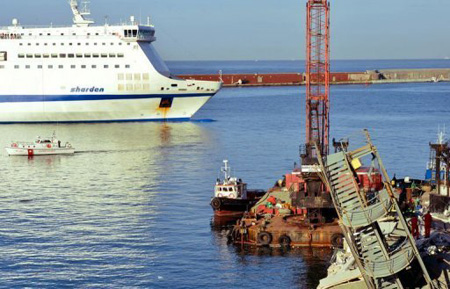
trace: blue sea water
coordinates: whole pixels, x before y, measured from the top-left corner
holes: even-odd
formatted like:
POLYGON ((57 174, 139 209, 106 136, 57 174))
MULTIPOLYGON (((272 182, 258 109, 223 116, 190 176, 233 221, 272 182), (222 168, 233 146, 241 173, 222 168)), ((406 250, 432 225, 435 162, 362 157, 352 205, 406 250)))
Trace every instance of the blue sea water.
MULTIPOLYGON (((325 249, 303 249, 284 251, 265 249, 250 250, 227 244, 225 231, 211 226, 212 211, 209 205, 214 183, 224 158, 229 159, 234 173, 255 188, 268 188, 298 161, 298 147, 305 139, 304 87, 257 87, 253 88, 224 88, 189 122, 145 123, 5 125, 0 126, 0 144, 7 146, 11 140, 31 140, 37 135, 51 134, 54 129, 63 141, 70 141, 79 152, 73 156, 54 156, 27 158, 6 156, 4 150, 0 158, 0 248, 0 288, 257 288, 266 287, 289 288, 314 288, 324 275, 332 251, 325 249)), ((428 143, 435 140, 438 126, 450 125, 450 83, 333 86, 331 90, 331 137, 341 138, 364 128, 369 129, 390 175, 423 177, 429 150, 428 143)), ((221 65, 188 62, 177 66, 179 70, 207 70, 221 65)))

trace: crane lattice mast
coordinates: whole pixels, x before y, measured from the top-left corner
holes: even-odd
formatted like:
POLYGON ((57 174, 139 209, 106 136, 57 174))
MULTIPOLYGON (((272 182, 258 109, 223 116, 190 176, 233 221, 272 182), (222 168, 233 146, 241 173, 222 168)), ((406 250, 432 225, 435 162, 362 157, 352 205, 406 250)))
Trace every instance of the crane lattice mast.
POLYGON ((329 151, 329 89, 330 73, 329 50, 329 2, 325 0, 308 0, 307 5, 307 34, 306 80, 306 156, 311 160, 317 158, 317 154, 314 143, 317 143, 321 155, 326 156, 329 151))

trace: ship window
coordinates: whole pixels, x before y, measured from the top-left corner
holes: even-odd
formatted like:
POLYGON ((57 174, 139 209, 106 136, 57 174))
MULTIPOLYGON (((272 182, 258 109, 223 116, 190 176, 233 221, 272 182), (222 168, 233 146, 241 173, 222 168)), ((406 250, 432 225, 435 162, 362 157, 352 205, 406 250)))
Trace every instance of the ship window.
POLYGON ((61 43, 61 46, 64 46, 64 43, 61 43))
POLYGON ((111 46, 115 45, 113 44, 115 43, 111 42, 111 46))
POLYGON ((66 54, 62 54, 64 53, 58 55, 60 56, 58 57, 62 58, 66 58, 66 54))
POLYGON ((92 54, 93 58, 99 58, 99 54, 93 54, 93 56, 92 54))
POLYGON ((109 68, 109 65, 104 65, 105 70, 106 69, 109 68))
POLYGON ((137 80, 141 80, 141 74, 137 73, 134 74, 134 79, 137 80))
POLYGON ((63 69, 63 65, 59 65, 58 67, 59 69, 63 69))
POLYGON ((19 43, 20 46, 23 46, 23 43, 19 43))
POLYGON ((124 54, 123 53, 119 53, 118 52, 117 57, 122 58, 124 57, 124 54))
POLYGON ((148 83, 144 83, 146 84, 143 84, 143 89, 145 90, 149 90, 150 89, 150 85, 148 83))
POLYGON ((19 65, 15 65, 14 67, 15 69, 19 69, 19 65))
POLYGON ((86 43, 86 46, 89 46, 89 43, 86 43))
POLYGON ((110 52, 109 57, 114 58, 116 57, 116 54, 112 53, 111 54, 110 52))
POLYGON ((162 108, 170 108, 172 105, 173 101, 173 97, 163 97, 161 100, 159 107, 162 108))
POLYGON ((132 45, 130 44, 132 43, 127 43, 128 46, 132 45))
POLYGON ((44 34, 40 33, 38 34, 41 36, 44 34))
POLYGON ((38 65, 37 67, 38 69, 42 69, 44 67, 42 65, 38 65))
POLYGON ((26 65, 25 67, 26 69, 30 69, 30 65, 26 65))
POLYGON ((120 74, 118 74, 118 80, 124 80, 124 74, 122 73, 120 74))
POLYGON ((135 90, 141 90, 142 89, 142 85, 140 84, 135 84, 134 87, 135 90))
POLYGON ((108 55, 106 53, 102 53, 101 56, 103 58, 107 58, 108 55))
POLYGON ((92 65, 93 70, 94 69, 98 67, 96 65, 92 65))
POLYGON ((0 65, 0 69, 4 69, 6 67, 4 65, 0 65))
POLYGON ((26 57, 29 58, 33 58, 33 55, 31 54, 27 54, 26 57))
POLYGON ((120 65, 115 65, 115 68, 120 68, 120 65))
POLYGON ((171 84, 171 87, 178 87, 178 84, 171 84))
POLYGON ((59 56, 56 54, 51 54, 51 58, 57 58, 59 56))
POLYGON ((141 76, 143 76, 143 80, 149 80, 149 74, 147 73, 145 73, 141 76))
POLYGON ((97 43, 94 43, 94 46, 97 46, 97 43))
POLYGON ((35 54, 34 57, 36 58, 40 58, 43 56, 40 54, 35 54))
POLYGON ((49 70, 50 69, 53 69, 53 65, 48 65, 49 70))
POLYGON ((137 30, 133 30, 133 37, 137 37, 137 30))
POLYGON ((52 33, 47 33, 47 36, 50 36, 51 34, 52 33))
POLYGON ((132 80, 132 75, 133 74, 130 73, 126 74, 126 80, 132 80))
POLYGON ((130 65, 125 65, 125 68, 128 68, 126 69, 130 68, 130 65))
POLYGON ((82 45, 80 44, 82 43, 77 43, 78 46, 82 45))
POLYGON ((76 55, 77 58, 81 58, 84 56, 82 54, 78 53, 76 55))
POLYGON ((61 33, 61 36, 64 36, 64 33, 61 33))
POLYGON ((102 43, 103 46, 107 45, 105 44, 107 43, 102 43))
POLYGON ((129 91, 133 90, 133 84, 127 84, 126 87, 127 90, 129 91))
POLYGON ((74 58, 76 56, 73 54, 68 54, 68 58, 74 58))
POLYGON ((73 44, 74 43, 69 43, 69 46, 72 46, 73 44))
POLYGON ((73 36, 77 35, 75 34, 77 33, 72 33, 73 36))
POLYGON ((36 46, 39 46, 39 43, 36 43, 36 46))
POLYGON ((86 65, 81 65, 81 68, 84 69, 86 68, 86 65))
POLYGON ((18 54, 18 58, 24 58, 26 56, 23 54, 18 54))
POLYGON ((119 91, 123 91, 124 89, 124 85, 122 84, 118 84, 118 89, 119 91))
POLYGON ((90 58, 91 56, 91 54, 87 53, 85 53, 84 56, 86 58, 90 58))
POLYGON ((48 54, 43 54, 43 58, 49 58, 51 56, 48 54))
POLYGON ((88 36, 92 35, 90 34, 92 33, 87 33, 88 36))
POLYGON ((71 65, 71 69, 75 69, 77 67, 75 65, 71 65))
POLYGON ((53 46, 56 46, 56 43, 52 43, 53 46))
POLYGON ((122 42, 120 42, 119 44, 121 47, 122 43, 122 42))
POLYGON ((28 46, 31 46, 31 43, 28 43, 28 46))
POLYGON ((165 90, 164 89, 164 87, 161 87, 161 91, 165 90))
POLYGON ((98 34, 100 33, 95 33, 96 36, 100 35, 98 34))

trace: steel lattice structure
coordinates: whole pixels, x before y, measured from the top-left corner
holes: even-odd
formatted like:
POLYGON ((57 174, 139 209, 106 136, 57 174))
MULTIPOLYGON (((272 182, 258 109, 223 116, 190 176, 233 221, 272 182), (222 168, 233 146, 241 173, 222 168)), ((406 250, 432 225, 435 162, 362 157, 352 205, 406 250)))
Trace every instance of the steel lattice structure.
POLYGON ((321 155, 324 156, 328 154, 329 150, 329 80, 330 76, 329 47, 329 3, 325 0, 308 0, 307 7, 307 28, 306 39, 307 47, 306 72, 306 152, 309 157, 316 158, 317 154, 314 143, 317 143, 321 155))

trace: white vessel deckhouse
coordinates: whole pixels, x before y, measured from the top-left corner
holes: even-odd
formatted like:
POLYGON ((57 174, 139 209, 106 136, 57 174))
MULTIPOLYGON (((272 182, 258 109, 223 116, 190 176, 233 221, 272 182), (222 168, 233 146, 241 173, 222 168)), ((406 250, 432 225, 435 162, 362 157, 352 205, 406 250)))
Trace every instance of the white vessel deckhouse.
POLYGON ((78 122, 172 120, 190 119, 220 88, 222 83, 216 82, 189 80, 182 80, 172 76, 167 67, 155 50, 152 44, 156 39, 153 25, 139 25, 132 16, 129 23, 124 25, 112 25, 92 26, 94 22, 85 17, 90 14, 85 5, 82 9, 76 0, 69 0, 73 14, 73 26, 63 27, 30 28, 20 25, 18 20, 14 19, 11 26, 0 28, 0 123, 37 122, 78 122))

